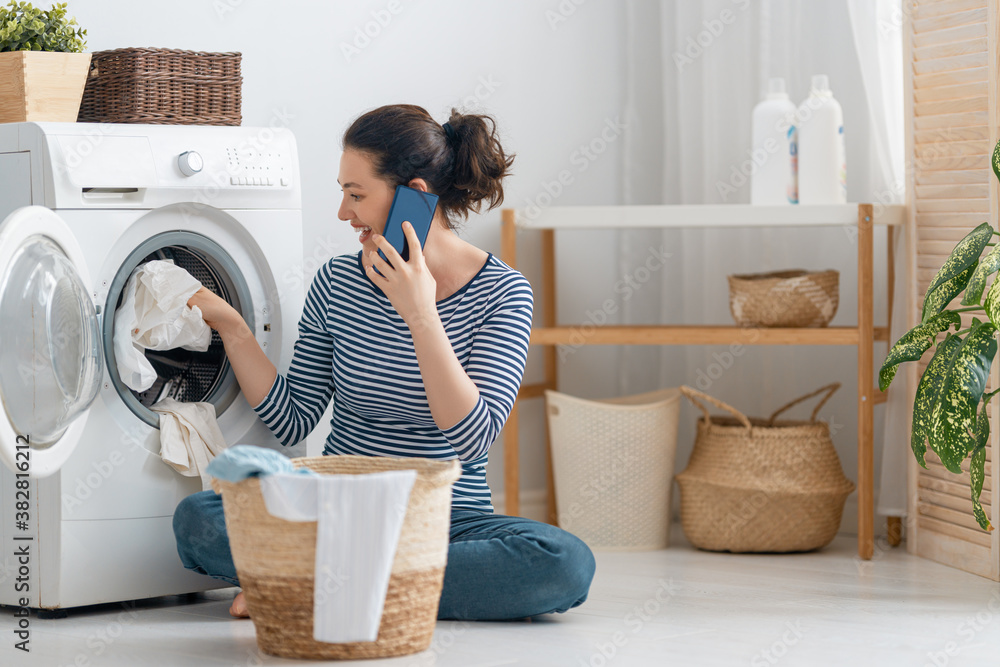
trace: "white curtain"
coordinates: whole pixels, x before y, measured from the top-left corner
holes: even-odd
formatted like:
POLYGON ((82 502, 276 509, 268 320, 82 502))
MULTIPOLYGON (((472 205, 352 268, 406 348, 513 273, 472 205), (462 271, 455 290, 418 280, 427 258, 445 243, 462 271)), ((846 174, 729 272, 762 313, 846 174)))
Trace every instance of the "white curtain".
MULTIPOLYGON (((626 16, 627 42, 626 129, 622 175, 626 204, 749 203, 749 182, 742 172, 749 157, 751 111, 763 94, 769 77, 783 76, 793 102, 805 100, 812 74, 828 74, 833 92, 844 109, 849 201, 901 201, 902 195, 902 118, 892 117, 902 102, 900 62, 887 59, 891 29, 875 36, 865 24, 895 2, 876 0, 813 2, 806 0, 628 0, 626 16)), ((617 268, 626 277, 655 245, 670 253, 673 261, 622 305, 622 323, 731 323, 726 275, 795 268, 815 270, 834 268, 840 270, 840 307, 832 325, 853 325, 856 321, 856 246, 850 228, 741 229, 621 231, 617 268)), ((681 384, 693 385, 751 414, 766 416, 785 402, 835 380, 844 387, 819 415, 828 422, 845 470, 852 479, 856 468, 856 351, 849 347, 726 346, 722 347, 621 347, 618 386, 622 394, 681 384)), ((694 411, 688 408, 679 442, 678 469, 682 469, 693 440, 694 411)), ((884 236, 876 234, 876 286, 885 285, 884 236)), ((885 320, 886 294, 876 289, 876 324, 885 320)), ((905 485, 905 465, 894 464, 888 475, 905 485)), ((876 408, 876 433, 881 432, 883 411, 876 408)), ((879 364, 886 350, 878 348, 874 356, 879 364)), ((808 415, 811 404, 791 416, 808 415)))
MULTIPOLYGON (((905 192, 904 101, 902 37, 902 8, 900 0, 847 0, 858 61, 865 64, 861 69, 868 106, 871 131, 870 154, 873 169, 870 179, 870 200, 878 205, 903 203, 905 192)), ((882 464, 876 513, 890 516, 905 516, 907 512, 907 486, 905 473, 910 453, 908 438, 913 389, 909 384, 910 373, 900 373, 888 395, 883 434, 882 464)), ((909 315, 906 311, 906 287, 911 282, 905 251, 909 240, 905 236, 906 230, 902 228, 895 238, 895 290, 891 320, 890 340, 896 341, 910 328, 909 315)))

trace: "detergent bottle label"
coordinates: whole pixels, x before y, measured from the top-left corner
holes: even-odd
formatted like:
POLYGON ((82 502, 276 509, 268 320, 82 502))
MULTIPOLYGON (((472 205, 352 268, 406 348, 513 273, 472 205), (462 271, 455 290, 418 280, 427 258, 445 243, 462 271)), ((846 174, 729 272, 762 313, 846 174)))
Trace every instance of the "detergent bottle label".
POLYGON ((839 152, 840 163, 839 174, 839 181, 841 200, 847 202, 846 173, 846 154, 844 136, 844 129, 842 125, 838 128, 839 152))
POLYGON ((797 131, 795 125, 790 125, 787 134, 789 145, 789 154, 790 174, 787 195, 789 203, 794 204, 798 204, 798 158, 797 131))

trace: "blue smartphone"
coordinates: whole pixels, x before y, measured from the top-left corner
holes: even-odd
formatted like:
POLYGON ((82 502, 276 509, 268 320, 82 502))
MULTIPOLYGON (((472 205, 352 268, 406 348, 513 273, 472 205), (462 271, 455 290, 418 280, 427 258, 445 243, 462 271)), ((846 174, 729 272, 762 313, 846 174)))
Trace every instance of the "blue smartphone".
MULTIPOLYGON (((423 249, 435 213, 439 197, 433 194, 414 189, 400 184, 396 189, 394 197, 382 235, 396 250, 405 262, 409 260, 409 247, 401 224, 409 220, 415 231, 423 249)), ((379 254, 384 260, 389 261, 380 249, 379 254)))

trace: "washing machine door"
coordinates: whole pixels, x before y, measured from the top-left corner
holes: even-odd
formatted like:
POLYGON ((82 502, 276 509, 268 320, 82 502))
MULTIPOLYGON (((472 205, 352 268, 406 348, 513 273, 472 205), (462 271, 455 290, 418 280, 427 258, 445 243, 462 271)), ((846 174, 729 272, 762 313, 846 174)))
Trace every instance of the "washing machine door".
POLYGON ((0 457, 10 469, 41 478, 58 471, 80 439, 90 406, 99 392, 102 369, 102 349, 96 311, 87 286, 90 282, 82 252, 71 230, 53 211, 43 207, 33 206, 16 210, 0 224, 0 399, 4 408, 0 416, 0 457))

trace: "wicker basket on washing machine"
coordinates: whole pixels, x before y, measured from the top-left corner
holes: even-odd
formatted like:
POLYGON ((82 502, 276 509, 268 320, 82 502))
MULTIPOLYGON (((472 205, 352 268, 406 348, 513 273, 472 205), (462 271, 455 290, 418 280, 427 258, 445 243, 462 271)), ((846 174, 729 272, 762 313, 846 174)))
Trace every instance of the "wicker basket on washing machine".
POLYGON ((241 52, 216 53, 176 49, 127 47, 93 52, 88 76, 78 116, 78 122, 240 126, 242 120, 241 111, 242 93, 241 52))

